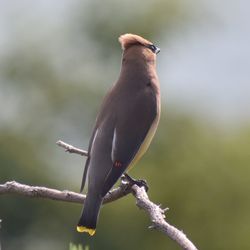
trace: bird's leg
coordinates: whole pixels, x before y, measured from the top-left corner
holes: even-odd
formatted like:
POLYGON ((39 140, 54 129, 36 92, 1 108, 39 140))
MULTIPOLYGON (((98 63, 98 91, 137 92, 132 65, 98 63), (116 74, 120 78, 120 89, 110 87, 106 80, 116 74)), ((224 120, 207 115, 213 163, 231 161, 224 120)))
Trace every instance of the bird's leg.
POLYGON ((126 178, 129 182, 130 183, 133 185, 135 184, 140 187, 144 187, 146 191, 147 192, 149 188, 147 184, 146 180, 142 180, 142 179, 137 180, 131 177, 126 173, 124 173, 122 177, 123 179, 125 176, 125 180, 126 178))

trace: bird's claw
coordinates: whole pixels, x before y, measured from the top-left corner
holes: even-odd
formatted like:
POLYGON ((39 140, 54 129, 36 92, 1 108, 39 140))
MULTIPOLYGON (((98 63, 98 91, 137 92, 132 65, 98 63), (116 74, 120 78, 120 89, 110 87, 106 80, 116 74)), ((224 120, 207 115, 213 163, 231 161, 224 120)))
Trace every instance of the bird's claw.
POLYGON ((127 174, 126 173, 121 177, 123 181, 125 179, 132 185, 136 185, 140 187, 144 187, 146 192, 148 192, 149 187, 148 186, 146 180, 139 179, 137 180, 131 177, 127 174))
POLYGON ((134 180, 134 184, 135 184, 140 187, 144 187, 146 192, 148 192, 148 190, 149 188, 147 183, 146 180, 140 179, 138 180, 134 180))

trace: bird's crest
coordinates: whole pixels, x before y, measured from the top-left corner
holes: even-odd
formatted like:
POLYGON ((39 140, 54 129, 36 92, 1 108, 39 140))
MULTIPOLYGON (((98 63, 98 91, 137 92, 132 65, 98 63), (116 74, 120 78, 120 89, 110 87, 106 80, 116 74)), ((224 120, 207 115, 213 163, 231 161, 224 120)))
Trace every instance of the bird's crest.
POLYGON ((123 50, 127 49, 128 48, 133 45, 138 44, 140 44, 146 46, 152 44, 151 42, 147 40, 140 36, 133 34, 128 34, 130 33, 122 35, 119 37, 119 41, 121 45, 123 50))

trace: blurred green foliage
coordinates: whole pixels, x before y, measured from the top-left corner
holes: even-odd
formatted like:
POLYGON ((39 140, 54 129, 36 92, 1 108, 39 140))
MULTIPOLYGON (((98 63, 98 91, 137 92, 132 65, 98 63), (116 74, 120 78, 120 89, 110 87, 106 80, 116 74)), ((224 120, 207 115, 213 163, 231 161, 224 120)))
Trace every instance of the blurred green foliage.
POLYGON ((89 250, 89 247, 87 246, 83 249, 82 245, 78 244, 79 245, 76 245, 72 243, 70 243, 69 250, 89 250))
MULTIPOLYGON (((55 54, 45 53, 47 44, 20 44, 2 58, 0 64, 2 100, 6 105, 1 107, 0 142, 0 183, 14 179, 27 184, 79 191, 84 160, 78 156, 66 154, 55 146, 55 140, 61 139, 86 149, 97 110, 103 96, 119 69, 116 63, 121 53, 117 39, 118 35, 127 32, 135 32, 157 41, 161 37, 171 33, 172 27, 186 21, 192 12, 183 1, 146 1, 141 4, 135 4, 131 1, 120 2, 110 0, 104 3, 99 1, 91 1, 76 6, 72 13, 72 23, 65 27, 65 39, 68 43, 58 44, 59 50, 55 54), (63 46, 71 46, 75 48, 61 50, 63 46), (71 53, 76 56, 77 63, 70 57, 71 53), (62 63, 56 63, 55 57, 59 57, 62 63), (79 69, 85 73, 79 75, 79 69)), ((200 249, 238 249, 245 250, 250 249, 250 241, 248 236, 250 231, 250 184, 249 151, 250 125, 226 132, 220 128, 208 124, 189 114, 177 113, 172 106, 166 109, 163 105, 160 125, 155 138, 148 152, 132 171, 131 175, 140 178, 145 178, 150 185, 149 196, 154 201, 170 208, 167 214, 167 220, 174 225, 183 230, 200 249)), ((30 199, 14 195, 2 195, 0 199, 0 216, 2 220, 1 237, 3 249, 9 250, 14 249, 25 250, 34 249, 67 249, 69 242, 76 242, 84 246, 89 245, 91 249, 179 249, 175 243, 156 231, 147 229, 150 224, 148 217, 136 208, 134 198, 130 196, 103 207, 96 235, 92 238, 75 232, 75 226, 81 211, 81 205, 46 200, 30 199)), ((71 245, 71 249, 82 249, 77 245, 71 245)))

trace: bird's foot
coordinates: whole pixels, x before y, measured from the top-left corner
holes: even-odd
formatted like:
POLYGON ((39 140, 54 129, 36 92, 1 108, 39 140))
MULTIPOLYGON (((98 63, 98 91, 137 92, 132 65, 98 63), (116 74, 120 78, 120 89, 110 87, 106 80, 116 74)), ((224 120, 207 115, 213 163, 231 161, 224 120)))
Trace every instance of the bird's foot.
POLYGON ((137 180, 129 176, 128 174, 124 173, 122 177, 122 179, 126 179, 131 185, 135 185, 134 184, 140 187, 144 187, 146 192, 147 192, 149 188, 147 184, 146 180, 139 179, 137 180))

